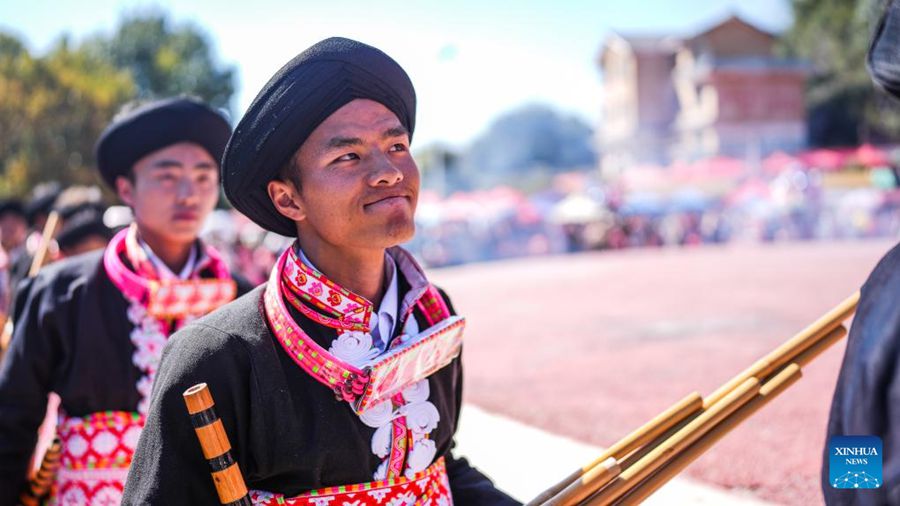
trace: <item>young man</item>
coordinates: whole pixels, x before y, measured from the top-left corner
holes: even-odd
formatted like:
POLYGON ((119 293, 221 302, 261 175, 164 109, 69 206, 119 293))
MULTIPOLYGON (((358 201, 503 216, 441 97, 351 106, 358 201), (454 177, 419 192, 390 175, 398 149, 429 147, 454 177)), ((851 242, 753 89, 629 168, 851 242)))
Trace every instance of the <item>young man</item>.
POLYGON ((430 354, 414 354, 433 342, 434 328, 455 320, 448 299, 431 285, 411 255, 397 245, 412 238, 420 175, 408 148, 415 120, 415 93, 403 68, 379 50, 352 40, 332 37, 311 47, 284 66, 261 91, 230 139, 222 165, 224 191, 234 206, 264 228, 299 240, 282 255, 267 284, 179 332, 166 347, 148 419, 126 489, 125 504, 217 504, 217 494, 182 398, 184 390, 200 381, 208 384, 255 504, 432 504, 515 504, 465 461, 450 454, 461 404, 462 375, 457 346, 435 347, 430 354), (383 364, 399 350, 407 350, 423 374, 383 364), (378 391, 390 379, 401 390, 363 409, 370 388, 378 391), (437 356, 447 359, 429 370, 437 356))
POLYGON ((48 393, 55 392, 61 398, 58 433, 63 445, 61 467, 55 480, 58 504, 116 504, 120 501, 126 474, 142 427, 163 344, 175 329, 235 297, 236 286, 218 253, 198 242, 197 233, 218 199, 218 162, 231 131, 223 116, 192 99, 178 98, 151 103, 118 116, 102 135, 96 147, 98 166, 104 179, 133 211, 134 223, 116 235, 105 249, 76 256, 45 267, 37 276, 23 284, 16 301, 15 329, 11 346, 0 369, 0 506, 13 505, 25 483, 28 463, 35 446, 36 432, 45 412, 48 393))

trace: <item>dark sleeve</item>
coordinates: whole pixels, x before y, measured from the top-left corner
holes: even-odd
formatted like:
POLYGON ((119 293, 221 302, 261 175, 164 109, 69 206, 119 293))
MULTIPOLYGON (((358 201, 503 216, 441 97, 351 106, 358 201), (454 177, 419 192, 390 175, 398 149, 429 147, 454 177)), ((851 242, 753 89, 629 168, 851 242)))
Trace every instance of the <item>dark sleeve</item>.
POLYGON ((876 84, 895 97, 900 96, 900 55, 900 14, 900 6, 897 2, 892 0, 885 5, 881 15, 874 31, 867 58, 867 64, 871 77, 876 84))
POLYGON ((13 505, 26 482, 29 461, 34 451, 38 435, 37 431, 45 416, 48 396, 60 354, 61 346, 57 318, 63 311, 53 299, 53 292, 45 283, 45 278, 25 280, 20 286, 14 322, 14 331, 9 348, 0 366, 0 506, 13 505), (43 284, 43 287, 33 287, 32 284, 43 284))
POLYGON ((475 468, 471 466, 465 458, 455 458, 449 453, 446 458, 446 465, 454 504, 478 506, 497 505, 518 505, 522 504, 496 488, 489 479, 475 468))
POLYGON ((895 247, 879 264, 861 289, 861 296, 851 329, 831 408, 822 466, 822 488, 827 505, 867 505, 900 504, 900 373, 897 369, 900 348, 900 247, 895 247), (829 462, 828 441, 834 435, 873 435, 881 437, 883 444, 883 486, 878 489, 852 490, 831 488, 829 481, 829 462))
MULTIPOLYGON (((455 504, 476 506, 501 505, 517 505, 521 504, 496 488, 492 482, 483 474, 475 468, 471 466, 466 458, 454 458, 451 451, 446 457, 447 470, 453 499, 455 504)), ((461 355, 455 364, 459 369, 459 386, 456 390, 456 408, 457 418, 454 423, 458 427, 460 413, 462 406, 462 390, 463 380, 461 355)), ((451 313, 455 316, 456 312, 448 296, 442 289, 438 288, 439 293, 447 305, 451 313)))
POLYGON ((165 347, 151 397, 151 402, 145 427, 141 435, 128 476, 122 505, 218 505, 219 501, 210 473, 210 468, 203 456, 182 396, 186 389, 200 382, 207 383, 215 403, 215 410, 221 419, 232 446, 232 455, 243 469, 247 468, 236 449, 245 447, 243 433, 238 431, 247 427, 249 359, 240 341, 217 329, 194 323, 175 333, 165 347))

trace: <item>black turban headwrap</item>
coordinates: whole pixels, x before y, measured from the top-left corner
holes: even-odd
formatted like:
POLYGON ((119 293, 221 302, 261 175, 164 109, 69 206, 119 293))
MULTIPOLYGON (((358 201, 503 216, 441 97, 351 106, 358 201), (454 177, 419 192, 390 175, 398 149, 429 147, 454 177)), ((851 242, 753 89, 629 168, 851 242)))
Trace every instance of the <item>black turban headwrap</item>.
POLYGON ((178 97, 148 103, 114 119, 101 135, 95 147, 97 164, 103 178, 110 187, 115 190, 115 181, 118 176, 126 176, 136 162, 151 152, 182 142, 196 143, 205 149, 216 162, 220 161, 225 146, 231 133, 231 127, 223 116, 208 106, 194 99, 178 97))
POLYGON ((23 219, 27 219, 27 216, 24 205, 19 199, 5 199, 0 201, 0 217, 7 214, 19 216, 23 219))
POLYGON ((53 181, 39 185, 35 189, 33 197, 28 203, 25 208, 26 215, 30 226, 35 226, 38 216, 47 215, 53 210, 56 200, 62 192, 62 186, 57 182, 53 181))
POLYGON ((99 203, 87 202, 69 206, 60 210, 60 216, 63 220, 60 230, 56 236, 56 240, 61 250, 67 251, 75 247, 83 241, 93 236, 101 238, 107 241, 113 237, 113 230, 106 226, 103 221, 104 206, 99 203))
POLYGON ((291 60, 275 74, 259 93, 237 126, 226 148, 221 167, 225 195, 234 207, 263 228, 285 236, 296 236, 295 222, 279 213, 270 200, 267 190, 268 183, 274 179, 316 127, 341 107, 356 99, 370 99, 380 103, 392 111, 411 136, 414 129, 416 101, 414 88, 408 76, 398 63, 378 49, 350 39, 334 37, 318 42, 291 60))

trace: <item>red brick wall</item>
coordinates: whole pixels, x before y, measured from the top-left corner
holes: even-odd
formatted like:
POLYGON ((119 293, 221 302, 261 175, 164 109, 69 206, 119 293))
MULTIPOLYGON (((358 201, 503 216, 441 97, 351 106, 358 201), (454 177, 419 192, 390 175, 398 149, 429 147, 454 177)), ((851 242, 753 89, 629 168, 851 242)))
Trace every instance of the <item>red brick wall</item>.
POLYGON ((710 77, 710 83, 718 90, 719 108, 719 122, 768 121, 802 121, 805 117, 804 83, 806 78, 801 73, 772 70, 758 73, 716 71, 710 77))

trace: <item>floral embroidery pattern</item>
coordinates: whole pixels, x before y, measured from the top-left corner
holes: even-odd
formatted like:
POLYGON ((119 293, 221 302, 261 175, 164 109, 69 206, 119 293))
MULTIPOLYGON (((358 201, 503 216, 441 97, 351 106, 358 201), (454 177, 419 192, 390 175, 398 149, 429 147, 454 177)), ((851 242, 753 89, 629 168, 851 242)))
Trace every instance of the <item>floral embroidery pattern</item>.
POLYGON ((165 343, 169 337, 163 332, 162 324, 143 310, 143 305, 136 301, 132 301, 128 313, 129 319, 135 325, 129 336, 135 348, 132 358, 133 364, 143 373, 137 383, 137 389, 141 396, 138 406, 138 412, 145 416, 148 412, 150 394, 165 343), (132 319, 132 316, 141 318, 132 319))
POLYGON ((372 302, 338 285, 304 263, 299 258, 293 246, 284 253, 287 257, 283 265, 282 279, 286 288, 285 292, 293 292, 297 298, 329 314, 336 318, 330 318, 312 311, 319 319, 294 305, 307 316, 329 327, 363 331, 368 330, 373 310, 372 302))
POLYGON ((100 412, 83 417, 71 417, 61 414, 58 430, 62 450, 59 470, 56 477, 56 504, 119 504, 122 499, 122 494, 128 470, 145 420, 141 414, 127 412, 100 412))
POLYGON ((135 226, 119 232, 110 242, 104 254, 104 267, 109 278, 130 303, 125 315, 134 326, 129 336, 135 350, 132 356, 132 362, 141 373, 135 387, 141 396, 137 412, 145 416, 149 407, 149 398, 164 346, 170 334, 195 318, 233 299, 236 293, 236 287, 223 260, 213 248, 206 247, 206 259, 198 265, 192 279, 169 283, 158 282, 153 266, 137 243, 135 226), (199 269, 207 269, 214 274, 214 278, 199 279, 199 269), (121 255, 127 256, 133 265, 134 271, 124 264, 121 255))
POLYGON ((373 339, 370 333, 356 331, 349 331, 341 333, 333 342, 329 350, 329 352, 344 361, 357 367, 361 368, 370 360, 378 354, 378 349, 373 346, 373 339))
POLYGON ((394 480, 381 480, 359 484, 331 487, 308 492, 296 497, 286 497, 282 494, 253 490, 248 493, 254 506, 316 506, 320 504, 331 506, 377 506, 400 505, 440 505, 449 506, 453 504, 444 459, 440 458, 423 471, 415 474, 411 478, 401 477, 394 480))
MULTIPOLYGON (((363 379, 364 370, 380 353, 367 329, 372 307, 365 299, 349 301, 353 295, 302 264, 291 247, 283 255, 273 270, 264 297, 266 316, 276 337, 286 351, 303 370, 340 395, 348 384, 356 388, 355 379, 363 379), (285 307, 285 300, 308 317, 311 310, 320 318, 310 317, 318 323, 343 330, 326 350, 310 339, 290 316, 285 307), (309 308, 307 303, 342 319, 333 320, 309 308), (347 322, 359 318, 361 312, 365 324, 347 328, 347 322), (341 298, 331 297, 340 292, 341 298), (296 274, 304 271, 305 277, 296 274)), ((452 504, 443 457, 436 460, 437 446, 431 435, 440 422, 440 412, 430 400, 429 380, 425 378, 408 386, 388 400, 372 406, 358 414, 361 423, 374 429, 370 448, 381 461, 373 475, 374 482, 315 490, 293 498, 251 490, 251 498, 255 504, 312 505, 333 497, 339 501, 326 504, 366 505, 427 504, 452 504), (361 490, 368 493, 362 498, 354 494, 361 490)), ((416 305, 423 311, 430 326, 451 316, 436 290, 426 284, 411 307, 406 308, 400 320, 408 335, 393 341, 392 346, 417 342, 420 335, 411 314, 416 305)), ((355 395, 346 395, 342 397, 354 409, 355 395)))

